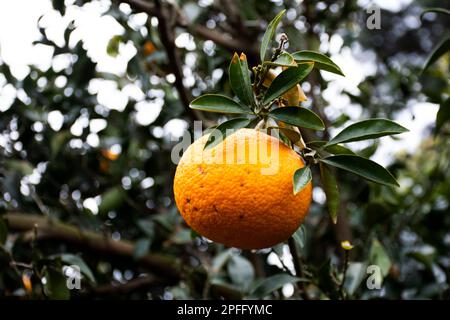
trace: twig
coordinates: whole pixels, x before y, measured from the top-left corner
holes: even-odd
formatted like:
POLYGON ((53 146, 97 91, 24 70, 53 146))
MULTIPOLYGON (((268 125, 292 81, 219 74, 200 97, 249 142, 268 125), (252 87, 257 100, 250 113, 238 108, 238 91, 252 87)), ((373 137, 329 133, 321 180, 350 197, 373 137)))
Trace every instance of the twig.
POLYGON ((339 288, 339 290, 342 300, 344 300, 346 299, 345 295, 344 286, 346 279, 346 275, 348 267, 349 261, 349 252, 348 250, 344 250, 344 263, 343 274, 343 278, 339 288))
MULTIPOLYGON (((300 258, 297 251, 296 246, 294 239, 291 236, 288 241, 288 245, 292 256, 294 267, 296 271, 297 276, 301 277, 302 279, 304 276, 304 272, 300 262, 300 258)), ((306 292, 304 285, 302 282, 297 282, 296 284, 302 298, 306 300, 310 299, 306 292)))

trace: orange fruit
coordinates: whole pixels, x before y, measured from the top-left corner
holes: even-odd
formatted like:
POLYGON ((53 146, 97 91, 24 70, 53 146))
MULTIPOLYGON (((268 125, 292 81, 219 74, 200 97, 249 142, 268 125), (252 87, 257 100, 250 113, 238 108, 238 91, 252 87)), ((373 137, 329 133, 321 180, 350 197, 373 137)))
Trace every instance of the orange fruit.
POLYGON ((308 212, 311 201, 312 187, 311 182, 301 191, 294 196, 293 191, 293 176, 295 171, 304 166, 301 157, 278 139, 253 129, 240 129, 212 148, 203 150, 208 134, 192 143, 182 157, 176 170, 174 181, 174 193, 177 206, 186 223, 199 234, 211 240, 233 247, 245 249, 259 249, 273 246, 288 239, 297 229, 303 221, 308 212))

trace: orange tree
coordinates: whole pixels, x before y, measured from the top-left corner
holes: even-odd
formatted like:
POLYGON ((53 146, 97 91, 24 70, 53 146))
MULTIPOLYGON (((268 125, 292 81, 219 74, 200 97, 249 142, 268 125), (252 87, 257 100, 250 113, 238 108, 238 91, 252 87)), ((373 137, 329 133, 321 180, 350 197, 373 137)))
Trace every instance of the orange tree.
POLYGON ((63 42, 55 43, 45 24, 38 22, 40 36, 35 45, 51 47, 54 60, 67 62, 62 68, 56 64, 48 69, 32 65, 24 78, 17 77, 7 60, 0 60, 0 92, 15 92, 11 100, 1 100, 0 233, 0 296, 48 299, 103 297, 168 299, 177 298, 207 298, 286 297, 309 299, 332 298, 448 298, 448 200, 448 129, 444 102, 448 99, 448 73, 444 56, 420 73, 432 46, 444 38, 445 15, 425 14, 420 26, 410 22, 419 17, 423 6, 435 7, 434 1, 415 1, 399 12, 382 10, 382 30, 364 29, 365 6, 355 1, 322 2, 222 1, 179 1, 117 1, 97 7, 98 1, 78 1, 72 3, 56 0, 50 14, 69 17, 68 10, 100 8, 101 14, 114 18, 123 28, 123 33, 113 37, 105 51, 113 57, 121 54, 124 43, 137 49, 121 75, 103 72, 74 33, 78 23, 68 23, 63 42), (286 243, 256 251, 232 249, 204 239, 187 227, 174 204, 172 183, 176 167, 170 160, 173 144, 170 127, 191 125, 194 120, 202 120, 207 127, 220 123, 213 132, 227 134, 227 127, 254 126, 273 131, 307 166, 287 178, 293 194, 312 182, 314 195, 306 221, 286 243), (399 179, 400 189, 389 171, 370 160, 380 144, 371 139, 405 130, 384 117, 391 118, 419 100, 441 104, 439 134, 425 139, 416 152, 395 156, 388 169, 399 179), (347 106, 337 112, 333 101, 324 98, 332 83, 325 80, 325 73, 343 74, 341 70, 328 56, 337 50, 329 45, 341 42, 342 51, 350 50, 375 64, 373 75, 363 75, 356 90, 346 90, 347 106), (104 81, 124 94, 137 87, 140 94, 129 94, 122 107, 108 105, 95 85, 104 81), (74 264, 81 269, 81 288, 70 290, 65 284, 74 264), (369 265, 381 267, 376 279, 382 290, 367 287, 369 265), (163 107, 154 120, 139 116, 144 105, 153 108, 163 107), (218 110, 226 114, 239 113, 238 120, 200 110, 218 110), (268 25, 264 24, 284 8, 287 14, 268 25), (348 148, 355 141, 371 138, 364 147, 348 148), (286 35, 275 38, 276 26, 280 21, 286 35), (60 127, 48 120, 54 115, 62 119, 60 127))

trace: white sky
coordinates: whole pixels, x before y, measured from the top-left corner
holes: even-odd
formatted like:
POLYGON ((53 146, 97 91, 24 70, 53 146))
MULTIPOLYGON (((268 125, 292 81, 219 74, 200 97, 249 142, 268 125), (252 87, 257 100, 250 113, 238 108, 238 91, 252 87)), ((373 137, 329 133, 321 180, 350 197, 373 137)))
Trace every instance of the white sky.
MULTIPOLYGON (((53 10, 49 0, 0 0, 0 58, 11 66, 12 74, 19 78, 26 76, 29 71, 29 65, 36 65, 43 69, 64 67, 68 60, 63 57, 52 63, 52 51, 46 46, 31 44, 39 38, 37 23, 40 16, 44 15, 40 23, 47 28, 47 36, 59 44, 64 44, 63 32, 66 26, 71 20, 75 21, 76 30, 71 38, 70 43, 82 39, 90 57, 97 62, 99 71, 124 74, 128 60, 137 52, 131 43, 121 45, 118 57, 112 57, 106 54, 106 47, 110 38, 123 33, 123 27, 110 16, 101 16, 108 6, 108 1, 88 3, 84 8, 70 8, 64 18, 57 12, 53 10)), ((361 108, 350 104, 349 98, 341 93, 343 89, 356 93, 358 84, 367 76, 375 72, 375 57, 368 52, 365 61, 358 61, 350 48, 343 48, 340 36, 336 35, 331 37, 328 47, 334 61, 341 66, 347 77, 343 78, 324 72, 323 77, 331 81, 329 87, 322 95, 331 105, 328 112, 335 115, 342 110, 351 111, 353 121, 360 120, 361 108)), ((398 122, 411 131, 398 136, 399 140, 394 140, 388 137, 382 139, 381 146, 373 158, 377 162, 385 165, 389 163, 395 153, 403 150, 414 151, 423 137, 424 129, 434 121, 438 106, 425 103, 412 103, 396 117, 398 122), (412 120, 411 114, 415 114, 415 120, 412 120)), ((130 97, 140 102, 136 104, 136 120, 142 125, 148 125, 154 121, 163 106, 163 95, 149 101, 137 85, 129 85, 119 91, 115 82, 103 80, 94 80, 88 90, 97 94, 99 103, 110 109, 123 110, 130 97)), ((4 80, 0 74, 0 112, 8 108, 12 96, 16 94, 15 90, 9 86, 4 87, 4 80)), ((385 9, 398 11, 412 0, 393 1, 389 0, 376 0, 375 3, 385 9)), ((171 121, 168 127, 163 132, 179 135, 186 125, 185 121, 171 121)), ((193 42, 184 34, 177 38, 177 45, 181 47, 191 47, 193 42)), ((144 23, 146 15, 133 15, 132 22, 137 28, 144 23)), ((90 140, 95 144, 96 126, 91 124, 93 135, 90 140)), ((374 2, 367 0, 359 0, 360 4, 367 5, 374 2)), ((57 114, 53 114, 51 119, 60 119, 57 114)), ((81 122, 76 125, 86 126, 90 124, 81 122)), ((73 128, 72 132, 77 132, 80 128, 73 128)), ((66 0, 70 4, 73 0, 66 0)))

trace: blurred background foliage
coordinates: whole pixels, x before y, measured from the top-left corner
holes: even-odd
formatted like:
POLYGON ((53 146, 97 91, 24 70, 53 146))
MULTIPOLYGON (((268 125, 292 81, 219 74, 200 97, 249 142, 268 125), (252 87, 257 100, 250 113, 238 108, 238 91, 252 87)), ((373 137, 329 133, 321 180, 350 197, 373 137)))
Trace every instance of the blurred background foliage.
MULTIPOLYGON (((424 8, 450 5, 442 1, 404 1, 400 11, 381 10, 381 30, 370 30, 365 26, 371 1, 235 1, 231 0, 163 1, 126 0, 120 1, 71 1, 53 0, 53 7, 62 17, 75 6, 87 10, 93 5, 101 6, 102 15, 111 17, 123 27, 124 32, 109 39, 105 49, 112 58, 121 55, 127 45, 135 49, 124 73, 105 73, 87 52, 87 44, 73 35, 78 26, 73 22, 67 23, 63 43, 54 43, 41 19, 38 24, 42 38, 35 44, 48 46, 53 51, 52 66, 47 69, 32 65, 24 78, 15 77, 6 62, 0 60, 0 96, 8 90, 14 92, 13 99, 1 106, 0 134, 0 296, 24 298, 122 298, 126 299, 239 298, 362 299, 446 299, 450 298, 449 132, 449 55, 444 56, 422 73, 426 59, 449 30, 449 15, 430 13, 419 19, 424 8), (171 150, 186 129, 192 130, 193 120, 202 120, 209 125, 221 120, 212 115, 194 112, 186 107, 192 98, 209 91, 232 95, 227 79, 228 65, 233 51, 246 52, 251 66, 258 63, 258 43, 268 22, 284 7, 288 10, 281 26, 289 38, 289 51, 314 50, 333 55, 349 52, 358 60, 370 63, 370 72, 354 70, 352 60, 338 59, 336 63, 360 77, 357 90, 348 90, 338 84, 340 80, 315 71, 303 84, 309 107, 325 118, 329 129, 323 133, 325 137, 344 124, 370 117, 386 117, 394 119, 401 113, 416 121, 412 106, 425 102, 441 105, 439 130, 432 124, 422 133, 421 142, 415 150, 384 154, 401 187, 394 189, 375 185, 339 171, 339 180, 342 202, 337 226, 331 223, 325 208, 319 180, 315 178, 314 203, 306 222, 290 242, 270 249, 248 252, 227 248, 199 237, 186 226, 174 205, 172 187, 175 165, 171 160, 171 150), (382 272, 382 289, 368 290, 366 266, 378 264, 382 272), (74 264, 80 266, 83 277, 81 290, 67 290, 63 273, 70 276, 74 264), (339 243, 347 239, 355 246, 348 254, 349 263, 343 288, 341 284, 345 254, 339 243), (127 95, 127 99, 99 91, 97 85, 103 81, 127 95), (334 83, 335 96, 323 94, 334 83), (339 108, 334 107, 334 96, 342 102, 339 108)), ((359 152, 372 157, 386 140, 377 144, 360 145, 359 152)))

